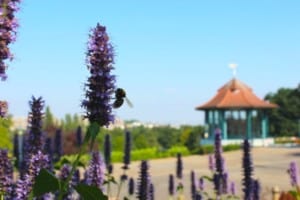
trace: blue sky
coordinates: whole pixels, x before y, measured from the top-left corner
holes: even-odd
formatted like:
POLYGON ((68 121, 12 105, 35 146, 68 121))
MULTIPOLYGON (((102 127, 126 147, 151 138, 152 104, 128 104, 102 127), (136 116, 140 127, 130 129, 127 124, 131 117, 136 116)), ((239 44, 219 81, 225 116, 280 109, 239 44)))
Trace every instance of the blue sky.
POLYGON ((131 109, 126 105, 114 113, 122 119, 138 119, 145 122, 152 122, 178 124, 203 124, 203 112, 194 111, 194 107, 207 101, 216 93, 217 89, 232 78, 232 73, 227 64, 234 62, 238 64, 237 78, 252 87, 257 96, 262 98, 269 92, 274 92, 280 87, 296 87, 300 81, 300 2, 295 0, 281 1, 272 0, 234 1, 197 1, 154 0, 150 1, 110 1, 90 0, 86 1, 54 0, 23 0, 18 16, 20 23, 17 41, 11 46, 15 57, 8 71, 8 81, 0 83, 1 99, 9 101, 10 113, 16 116, 26 116, 29 110, 28 101, 32 95, 43 97, 56 116, 62 117, 67 113, 83 114, 80 104, 84 94, 83 85, 89 75, 84 62, 89 29, 99 22, 106 27, 116 53, 114 72, 117 76, 117 85, 126 89, 128 96, 135 106, 131 109))

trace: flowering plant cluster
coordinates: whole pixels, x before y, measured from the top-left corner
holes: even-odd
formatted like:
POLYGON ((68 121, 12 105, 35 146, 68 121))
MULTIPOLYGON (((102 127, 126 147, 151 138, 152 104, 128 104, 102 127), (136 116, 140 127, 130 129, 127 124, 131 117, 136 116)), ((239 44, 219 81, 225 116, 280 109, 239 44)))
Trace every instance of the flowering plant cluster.
POLYGON ((18 27, 18 23, 16 18, 15 17, 15 12, 19 9, 18 6, 19 2, 20 4, 20 0, 2 0, 0 3, 0 79, 5 80, 7 77, 6 73, 7 65, 5 62, 5 60, 14 58, 13 57, 11 51, 10 53, 9 44, 15 41, 16 37, 16 28, 18 27))
MULTIPOLYGON (((114 60, 114 52, 105 27, 98 24, 90 32, 86 56, 87 67, 90 73, 85 88, 85 97, 81 105, 86 111, 84 117, 89 120, 89 125, 84 138, 82 138, 82 131, 79 127, 76 132, 77 144, 79 152, 73 163, 65 163, 58 172, 54 170, 53 162, 59 161, 63 154, 62 147, 62 131, 58 129, 55 135, 53 145, 52 138, 47 138, 42 129, 44 102, 41 97, 37 98, 33 97, 29 104, 30 110, 28 117, 28 127, 20 149, 19 137, 14 137, 14 154, 17 158, 16 166, 19 171, 18 178, 14 182, 13 166, 7 150, 0 149, 0 200, 19 200, 36 199, 49 200, 53 199, 66 200, 77 200, 81 199, 96 200, 106 200, 112 197, 119 200, 122 186, 127 180, 128 190, 124 200, 135 197, 139 200, 155 200, 155 189, 149 170, 149 162, 144 159, 141 163, 137 181, 127 176, 126 171, 130 166, 131 136, 129 130, 124 133, 125 138, 123 164, 122 168, 124 172, 120 178, 118 183, 112 175, 113 167, 111 160, 111 136, 106 135, 104 143, 104 157, 92 147, 101 127, 106 127, 115 119, 111 108, 118 107, 126 96, 125 90, 115 88, 115 77, 112 73, 114 60), (82 177, 78 167, 80 158, 89 144, 91 152, 91 159, 82 177), (110 187, 112 183, 117 185, 117 192, 114 196, 110 187)), ((221 133, 220 129, 216 129, 215 133, 214 154, 209 156, 209 167, 212 176, 202 176, 198 177, 194 170, 190 172, 190 182, 191 200, 197 200, 208 199, 212 200, 227 199, 239 199, 236 193, 235 183, 230 181, 228 172, 225 165, 225 160, 222 154, 221 133), (206 190, 207 181, 214 185, 212 194, 206 190)), ((0 0, 0 80, 6 80, 7 60, 13 57, 8 46, 15 41, 17 24, 15 16, 20 0, 0 0)), ((242 144, 243 154, 242 164, 243 170, 243 200, 260 200, 260 184, 253 176, 253 167, 251 155, 251 145, 246 138, 242 144)), ((169 174, 169 191, 170 199, 174 199, 177 194, 179 199, 184 199, 183 172, 183 165, 182 156, 178 152, 176 166, 176 176, 169 174), (177 180, 177 191, 175 186, 177 180)), ((296 162, 292 162, 288 170, 294 191, 287 194, 289 199, 300 199, 299 172, 296 162)), ((0 117, 4 117, 7 112, 7 102, 0 100, 0 117)))

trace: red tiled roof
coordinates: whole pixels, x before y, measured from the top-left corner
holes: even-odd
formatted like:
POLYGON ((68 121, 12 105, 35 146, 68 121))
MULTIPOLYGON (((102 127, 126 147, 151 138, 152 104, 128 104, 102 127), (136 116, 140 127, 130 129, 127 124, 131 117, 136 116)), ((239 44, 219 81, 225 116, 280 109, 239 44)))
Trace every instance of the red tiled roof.
POLYGON ((252 91, 252 89, 242 82, 234 78, 218 90, 218 92, 211 100, 204 104, 197 107, 196 106, 196 110, 203 110, 216 108, 219 109, 232 109, 237 108, 235 109, 244 108, 256 108, 267 109, 279 107, 275 104, 273 104, 262 100, 255 95, 252 91))

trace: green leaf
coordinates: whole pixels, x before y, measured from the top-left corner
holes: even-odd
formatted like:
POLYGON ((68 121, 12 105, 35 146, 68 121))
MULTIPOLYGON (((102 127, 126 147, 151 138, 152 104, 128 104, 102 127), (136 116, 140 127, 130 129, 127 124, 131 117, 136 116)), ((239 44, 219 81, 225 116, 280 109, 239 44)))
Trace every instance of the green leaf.
POLYGON ((80 195, 83 199, 84 200, 108 200, 108 197, 105 195, 103 193, 99 188, 95 186, 91 186, 83 184, 79 184, 73 188, 75 188, 75 189, 80 195))
POLYGON ((38 175, 35 179, 35 182, 33 188, 33 193, 35 197, 37 197, 50 192, 54 192, 60 189, 60 181, 52 174, 45 169, 41 169, 38 175))
POLYGON ((211 182, 214 180, 210 177, 208 176, 201 176, 201 178, 205 179, 211 182))

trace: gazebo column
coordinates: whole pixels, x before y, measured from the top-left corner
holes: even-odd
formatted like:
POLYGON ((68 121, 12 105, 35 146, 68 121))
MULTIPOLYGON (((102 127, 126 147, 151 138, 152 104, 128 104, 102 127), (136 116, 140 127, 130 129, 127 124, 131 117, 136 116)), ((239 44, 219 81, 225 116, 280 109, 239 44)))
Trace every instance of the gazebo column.
POLYGON ((209 138, 213 138, 214 128, 214 117, 215 119, 214 114, 214 110, 209 110, 209 138))
POLYGON ((261 128, 262 132, 262 137, 263 139, 266 138, 268 133, 266 132, 268 132, 267 128, 268 130, 267 123, 267 117, 265 111, 262 111, 261 127, 262 129, 261 128))
POLYGON ((204 117, 205 121, 205 124, 209 124, 209 110, 205 110, 205 119, 204 117))
POLYGON ((247 124, 246 128, 247 126, 246 138, 251 139, 252 139, 252 110, 247 110, 246 113, 246 118, 247 124))
POLYGON ((219 126, 222 132, 222 139, 228 139, 227 130, 225 115, 225 111, 223 110, 219 110, 219 126))

